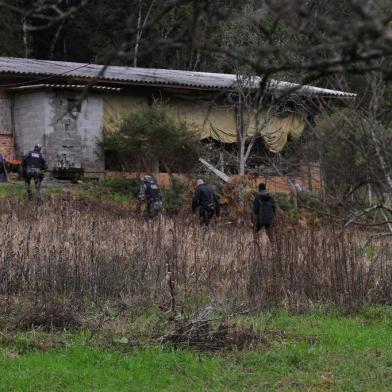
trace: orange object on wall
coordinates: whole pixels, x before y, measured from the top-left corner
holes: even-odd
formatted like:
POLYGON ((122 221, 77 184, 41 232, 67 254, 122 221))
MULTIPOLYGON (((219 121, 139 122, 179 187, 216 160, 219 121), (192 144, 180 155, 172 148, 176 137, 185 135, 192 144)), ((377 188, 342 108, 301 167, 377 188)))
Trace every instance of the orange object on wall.
POLYGON ((15 150, 13 140, 13 136, 9 135, 0 135, 0 153, 5 159, 10 160, 15 160, 15 150))

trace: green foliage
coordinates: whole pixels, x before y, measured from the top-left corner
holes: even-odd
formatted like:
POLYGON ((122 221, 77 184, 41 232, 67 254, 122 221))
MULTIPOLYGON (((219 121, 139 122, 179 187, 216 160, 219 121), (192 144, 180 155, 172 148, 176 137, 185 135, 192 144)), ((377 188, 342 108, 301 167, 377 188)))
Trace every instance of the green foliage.
MULTIPOLYGON (((93 333, 88 330, 75 333, 44 334, 39 331, 17 335, 12 339, 5 339, 6 334, 1 334, 0 353, 0 366, 2 370, 0 390, 33 391, 53 390, 60 391, 111 390, 122 391, 143 390, 198 391, 202 390, 221 391, 263 390, 268 391, 312 391, 358 391, 367 390, 388 391, 392 382, 392 340, 390 332, 392 315, 390 307, 367 308, 355 316, 347 316, 317 308, 304 314, 294 315, 284 311, 237 316, 238 334, 250 328, 260 335, 265 343, 259 346, 237 351, 223 351, 218 354, 176 349, 157 345, 153 347, 131 347, 129 336, 121 335, 114 337, 102 348, 98 347, 97 330, 93 333)), ((135 321, 135 325, 148 333, 150 327, 164 322, 164 317, 159 310, 150 309, 135 321)))
POLYGON ((298 200, 298 207, 301 208, 316 210, 320 210, 321 211, 325 209, 325 207, 321 201, 319 196, 318 195, 311 192, 305 191, 300 191, 302 192, 298 192, 297 196, 298 200))
POLYGON ((106 152, 116 154, 118 159, 126 166, 138 164, 142 164, 147 171, 153 172, 154 165, 158 161, 162 162, 165 166, 175 170, 186 171, 192 168, 197 161, 199 154, 200 143, 197 136, 197 133, 188 128, 185 122, 177 123, 165 110, 162 106, 154 105, 151 107, 144 108, 139 111, 132 112, 121 123, 118 130, 114 132, 106 131, 104 138, 103 147, 106 152))
POLYGON ((117 177, 110 177, 106 178, 99 183, 99 186, 103 189, 107 189, 114 193, 126 195, 130 195, 136 198, 138 194, 140 183, 139 179, 135 178, 129 179, 119 176, 117 177))
POLYGON ((45 196, 52 195, 60 195, 64 193, 64 188, 60 186, 51 186, 44 189, 44 194, 45 196))
POLYGON ((164 332, 166 319, 164 313, 156 306, 150 306, 138 317, 133 321, 130 327, 132 336, 144 337, 154 337, 158 336, 164 332))
POLYGON ((133 179, 128 179, 118 176, 120 177, 110 177, 98 182, 88 182, 83 184, 80 189, 73 190, 73 194, 78 197, 87 198, 97 200, 103 200, 107 202, 122 206, 130 206, 134 204, 139 190, 140 182, 137 178, 133 179))
POLYGON ((3 198, 20 198, 24 196, 25 196, 25 189, 24 184, 20 183, 15 183, 12 182, 8 183, 4 183, 0 184, 0 199, 3 198))
POLYGON ((292 209, 293 207, 290 197, 290 195, 286 193, 281 193, 279 192, 274 195, 276 202, 278 208, 284 211, 287 211, 292 209))
MULTIPOLYGON (((85 183, 82 188, 73 192, 75 196, 90 198, 96 200, 102 200, 122 206, 130 206, 135 205, 138 195, 140 187, 140 180, 137 178, 128 179, 124 177, 119 176, 117 177, 109 177, 99 182, 93 182, 85 183)), ((169 214, 175 214, 179 212, 185 201, 187 194, 187 189, 185 185, 180 179, 175 176, 172 176, 172 187, 169 189, 162 189, 164 197, 164 205, 165 211, 169 214)))
POLYGON ((0 56, 23 56, 22 34, 21 23, 18 19, 17 15, 8 8, 0 6, 0 56))
POLYGON ((172 187, 169 189, 163 189, 164 199, 164 206, 167 213, 171 214, 175 214, 179 212, 184 203, 186 196, 186 192, 187 190, 185 185, 180 179, 173 175, 171 178, 172 183, 172 187))

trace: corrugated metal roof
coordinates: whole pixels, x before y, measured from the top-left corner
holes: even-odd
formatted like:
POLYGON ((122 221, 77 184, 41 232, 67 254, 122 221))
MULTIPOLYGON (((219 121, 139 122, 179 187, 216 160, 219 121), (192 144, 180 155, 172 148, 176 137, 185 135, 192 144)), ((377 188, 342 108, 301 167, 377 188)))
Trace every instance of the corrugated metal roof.
MULTIPOLYGON (((233 74, 211 73, 164 69, 136 68, 117 66, 108 66, 105 70, 102 65, 55 61, 14 58, 0 57, 0 74, 29 75, 36 78, 28 83, 44 81, 49 78, 96 79, 101 82, 123 83, 131 85, 147 85, 170 86, 201 89, 205 90, 234 89, 237 81, 237 76, 233 74)), ((271 80, 267 89, 272 93, 276 92, 281 93, 287 91, 294 93, 320 97, 351 98, 355 98, 357 94, 309 86, 303 86, 293 83, 271 80)), ((259 84, 261 78, 255 77, 251 86, 256 88, 259 84)))
MULTIPOLYGON (((86 85, 66 84, 34 84, 30 85, 26 85, 15 87, 11 87, 6 90, 16 92, 21 91, 31 90, 54 89, 63 89, 78 90, 82 90, 86 88, 86 85)), ((92 90, 116 92, 121 92, 122 88, 103 86, 97 86, 93 85, 88 88, 92 90)))

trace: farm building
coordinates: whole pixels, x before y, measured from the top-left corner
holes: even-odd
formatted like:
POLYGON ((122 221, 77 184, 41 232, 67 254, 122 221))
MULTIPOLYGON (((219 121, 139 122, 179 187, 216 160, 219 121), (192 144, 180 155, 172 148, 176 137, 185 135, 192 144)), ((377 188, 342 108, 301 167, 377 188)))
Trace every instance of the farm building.
MULTIPOLYGON (((104 157, 100 148, 104 128, 114 129, 124 115, 158 99, 163 101, 173 116, 186 121, 199 133, 201 139, 211 138, 223 143, 236 143, 237 137, 236 106, 226 100, 227 95, 235 93, 238 80, 237 75, 160 69, 131 68, 116 66, 104 67, 100 65, 13 58, 0 58, 0 153, 10 159, 20 158, 37 143, 41 143, 51 171, 69 167, 82 169, 86 176, 99 177, 104 173, 105 167, 104 157)), ((280 151, 287 142, 288 137, 301 135, 305 125, 304 114, 290 110, 283 115, 271 116, 260 131, 268 147, 273 151, 280 151)), ((286 92, 310 101, 354 98, 355 94, 309 86, 299 86, 288 82, 270 81, 266 89, 267 94, 272 96, 286 92)), ((259 78, 251 78, 251 88, 257 89, 260 83, 259 78)))

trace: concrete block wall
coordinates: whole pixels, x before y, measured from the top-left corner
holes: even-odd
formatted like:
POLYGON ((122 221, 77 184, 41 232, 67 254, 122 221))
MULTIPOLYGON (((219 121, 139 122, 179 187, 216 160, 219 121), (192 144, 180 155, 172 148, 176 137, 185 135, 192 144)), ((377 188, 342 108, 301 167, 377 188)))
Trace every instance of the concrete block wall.
POLYGON ((101 95, 89 95, 82 104, 81 112, 77 119, 77 128, 82 140, 82 165, 86 173, 94 174, 95 172, 104 173, 105 168, 104 161, 104 155, 100 145, 103 139, 103 101, 101 95))
POLYGON ((89 95, 79 106, 76 93, 71 91, 44 91, 34 93, 18 95, 15 98, 14 112, 15 122, 15 132, 17 143, 17 150, 19 155, 23 155, 38 143, 43 145, 43 152, 48 162, 49 169, 54 170, 59 167, 69 167, 82 168, 87 176, 101 176, 104 171, 104 158, 99 146, 103 136, 103 107, 101 95, 89 95), (70 111, 71 107, 75 109, 70 111))
POLYGON ((28 94, 16 95, 14 99, 14 112, 15 134, 15 141, 17 156, 20 158, 34 147, 36 143, 43 145, 45 131, 45 120, 47 113, 47 103, 46 105, 47 98, 45 92, 37 92, 28 94))
POLYGON ((77 117, 80 113, 69 112, 68 99, 74 99, 74 93, 61 92, 49 92, 47 95, 47 115, 45 119, 46 123, 46 128, 44 144, 46 148, 46 156, 49 163, 49 168, 54 169, 64 167, 82 168, 82 141, 77 128, 77 117))

